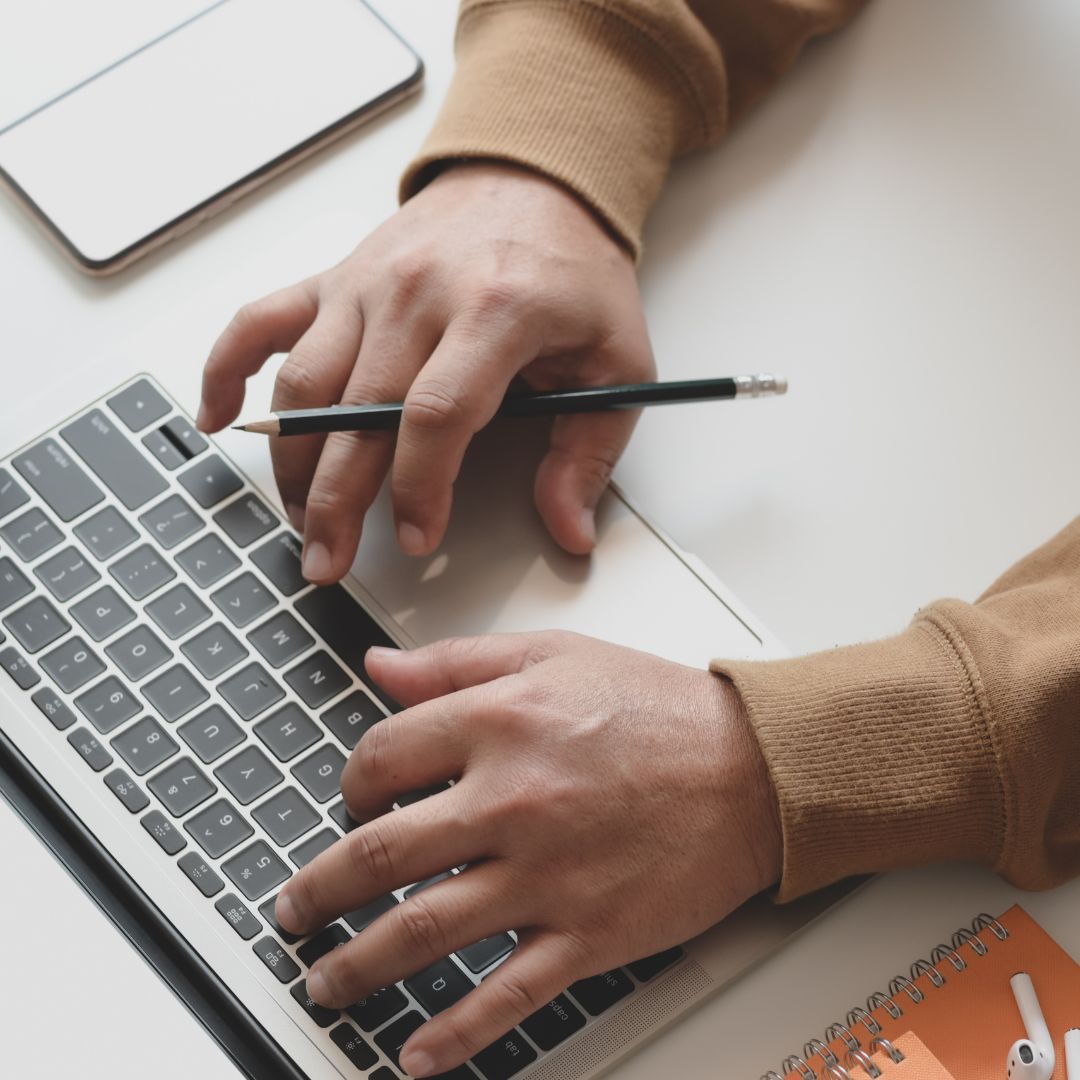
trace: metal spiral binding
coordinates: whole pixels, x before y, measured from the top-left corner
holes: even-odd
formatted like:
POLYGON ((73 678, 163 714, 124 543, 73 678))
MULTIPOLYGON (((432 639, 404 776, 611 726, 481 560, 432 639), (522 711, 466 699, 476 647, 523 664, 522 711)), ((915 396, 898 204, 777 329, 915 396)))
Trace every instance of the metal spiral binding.
POLYGON ((827 1028, 822 1039, 815 1038, 806 1043, 802 1053, 789 1056, 781 1063, 780 1072, 769 1070, 759 1080, 782 1080, 793 1072, 804 1080, 855 1080, 855 1069, 859 1069, 871 1080, 882 1075, 870 1058, 870 1054, 881 1048, 893 1062, 903 1061, 903 1054, 881 1035, 882 1029, 871 1013, 882 1007, 894 1021, 904 1014, 896 999, 905 994, 909 1009, 926 1000, 926 995, 915 983, 925 974, 932 988, 940 988, 948 980, 938 967, 947 961, 955 973, 964 971, 968 964, 959 951, 967 944, 980 959, 990 948, 978 935, 987 929, 999 941, 1007 940, 1009 932, 998 920, 985 913, 979 913, 968 928, 962 928, 952 935, 951 945, 939 944, 931 951, 929 959, 919 959, 910 967, 910 976, 897 975, 888 983, 888 994, 876 991, 867 998, 866 1006, 856 1006, 848 1013, 843 1023, 835 1022, 827 1028), (839 1039, 847 1050, 842 1063, 831 1047, 839 1039), (865 1029, 868 1049, 864 1049, 856 1032, 859 1026, 865 1029), (820 1060, 821 1073, 816 1072, 809 1062, 815 1058, 820 1060))

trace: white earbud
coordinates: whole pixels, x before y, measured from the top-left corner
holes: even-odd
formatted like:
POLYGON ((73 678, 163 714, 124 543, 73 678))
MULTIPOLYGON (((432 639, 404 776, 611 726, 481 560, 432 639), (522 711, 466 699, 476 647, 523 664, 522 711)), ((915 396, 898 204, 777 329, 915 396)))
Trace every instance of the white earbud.
POLYGON ((1018 1040, 1010 1049, 1007 1060, 1007 1076, 1012 1080, 1050 1080, 1056 1064, 1054 1047, 1031 980, 1027 973, 1021 972, 1012 976, 1010 982, 1027 1035, 1026 1039, 1018 1040))
POLYGON ((1065 1033, 1064 1042, 1067 1076, 1069 1080, 1080 1080, 1080 1028, 1071 1028, 1065 1033))

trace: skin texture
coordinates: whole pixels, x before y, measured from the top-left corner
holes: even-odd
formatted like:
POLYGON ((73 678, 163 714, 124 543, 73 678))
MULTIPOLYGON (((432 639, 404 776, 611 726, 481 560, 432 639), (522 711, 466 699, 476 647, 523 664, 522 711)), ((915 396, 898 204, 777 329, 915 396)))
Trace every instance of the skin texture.
MULTIPOLYGON (((357 550, 364 518, 390 467, 398 541, 409 555, 429 554, 444 536, 461 459, 473 435, 489 421, 516 376, 535 390, 655 380, 656 374, 631 257, 576 198, 554 182, 510 166, 477 163, 450 168, 407 203, 336 267, 242 308, 216 342, 205 367, 198 427, 213 433, 235 420, 243 403, 244 383, 274 352, 290 352, 276 379, 273 410, 405 400, 404 418, 396 442, 389 433, 349 433, 270 440, 275 476, 290 520, 305 533, 304 574, 315 583, 331 583, 345 575, 357 550)), ((555 540, 572 553, 585 554, 596 544, 593 510, 637 420, 635 412, 558 417, 535 481, 535 504, 555 540)))
POLYGON ((468 869, 400 904, 315 965, 308 977, 308 991, 317 1002, 340 1008, 475 941, 511 928, 519 933, 518 949, 479 987, 414 1033, 403 1051, 402 1064, 411 1075, 427 1076, 451 1069, 486 1046, 575 981, 689 939, 780 878, 781 840, 777 809, 763 759, 733 686, 718 677, 594 639, 553 632, 452 640, 408 652, 378 649, 367 654, 368 673, 408 708, 370 728, 353 752, 343 773, 342 790, 350 813, 362 824, 294 876, 278 897, 277 918, 288 931, 306 933, 388 891, 465 863, 468 869), (452 778, 453 788, 391 813, 396 796, 452 778))

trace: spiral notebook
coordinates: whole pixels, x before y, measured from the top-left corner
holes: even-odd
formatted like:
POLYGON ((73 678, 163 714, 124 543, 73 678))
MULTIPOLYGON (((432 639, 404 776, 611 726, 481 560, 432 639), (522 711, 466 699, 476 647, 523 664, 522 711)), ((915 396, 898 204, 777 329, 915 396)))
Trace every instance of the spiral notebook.
POLYGON ((872 992, 864 1005, 854 1007, 847 1016, 783 1061, 779 1070, 766 1072, 762 1080, 863 1080, 878 1075, 885 1080, 982 1080, 1003 1075, 1008 1048, 1025 1034, 1008 980, 1016 971, 1030 973, 1058 1054, 1054 1080, 1065 1080, 1064 1032, 1080 1024, 1080 966, 1018 905, 997 919, 984 914, 911 965, 908 975, 896 975, 883 991, 872 992))

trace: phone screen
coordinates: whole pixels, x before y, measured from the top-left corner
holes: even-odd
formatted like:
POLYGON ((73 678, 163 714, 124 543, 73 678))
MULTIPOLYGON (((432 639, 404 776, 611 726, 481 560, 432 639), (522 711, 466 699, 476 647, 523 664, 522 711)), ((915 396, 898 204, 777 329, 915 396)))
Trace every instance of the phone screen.
MULTIPOLYGON (((107 35, 89 36, 87 48, 72 53, 69 34, 62 65, 17 64, 16 70, 36 69, 22 84, 22 95, 6 93, 0 121, 0 169, 81 262, 100 268, 211 205, 219 197, 336 130, 416 79, 420 69, 416 55, 360 0, 177 0, 159 7, 142 1, 107 35), (145 12, 157 7, 154 20, 145 12)), ((24 27, 27 48, 42 49, 48 39, 40 25, 24 27)), ((5 49, 13 49, 11 29, 5 35, 5 49)))

